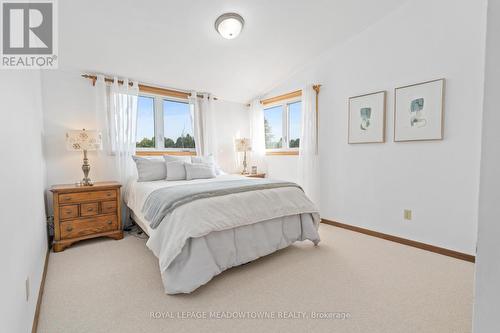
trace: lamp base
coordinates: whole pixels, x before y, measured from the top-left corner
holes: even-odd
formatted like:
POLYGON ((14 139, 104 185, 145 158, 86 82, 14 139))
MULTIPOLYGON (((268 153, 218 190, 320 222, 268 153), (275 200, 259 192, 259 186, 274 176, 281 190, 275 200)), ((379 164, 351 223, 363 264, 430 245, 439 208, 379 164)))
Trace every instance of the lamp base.
POLYGON ((95 184, 89 179, 91 178, 84 179, 86 178, 82 179, 81 183, 80 181, 81 186, 92 186, 95 184))
POLYGON ((247 167, 247 153, 245 150, 244 152, 243 169, 241 173, 241 174, 246 175, 244 174, 248 174, 247 167))
POLYGON ((87 150, 84 150, 84 157, 83 161, 82 170, 84 174, 84 177, 81 182, 82 186, 93 186, 93 182, 91 180, 88 176, 88 175, 90 171, 90 165, 88 162, 87 154, 87 150))

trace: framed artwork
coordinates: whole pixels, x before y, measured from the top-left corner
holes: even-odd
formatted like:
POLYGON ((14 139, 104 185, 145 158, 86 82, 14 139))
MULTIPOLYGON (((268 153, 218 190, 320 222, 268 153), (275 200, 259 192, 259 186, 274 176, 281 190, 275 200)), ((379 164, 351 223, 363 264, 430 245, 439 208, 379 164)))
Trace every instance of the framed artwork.
POLYGON ((443 140, 443 116, 445 79, 434 80, 398 88, 395 89, 394 114, 394 141, 443 140))
POLYGON ((349 112, 348 119, 348 144, 365 143, 380 143, 385 142, 385 119, 386 97, 386 92, 383 91, 373 93, 352 97, 349 98, 348 105, 349 112))

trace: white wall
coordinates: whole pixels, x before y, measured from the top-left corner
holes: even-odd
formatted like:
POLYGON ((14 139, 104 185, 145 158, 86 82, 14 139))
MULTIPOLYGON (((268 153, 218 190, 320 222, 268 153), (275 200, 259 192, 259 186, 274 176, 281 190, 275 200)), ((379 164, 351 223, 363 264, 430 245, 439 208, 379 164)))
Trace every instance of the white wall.
POLYGON ((0 251, 2 267, 0 278, 0 311, 1 315, 0 332, 30 332, 32 326, 47 248, 46 221, 44 201, 45 173, 42 151, 42 116, 40 82, 40 73, 32 70, 7 71, 2 70, 0 76, 0 112, 3 126, 0 132, 0 154, 2 158, 0 165, 0 172, 2 176, 0 196, 0 222, 4 235, 0 244, 0 251), (30 286, 28 302, 25 298, 25 281, 28 277, 30 286))
MULTIPOLYGON (((269 96, 297 89, 306 83, 323 83, 319 98, 320 135, 321 217, 472 254, 475 253, 480 148, 486 1, 414 0, 406 3, 377 23, 344 44, 330 50, 299 71, 271 92, 269 96), (393 88, 438 78, 446 78, 445 136, 444 141, 393 143, 393 88), (387 89, 387 143, 381 144, 347 145, 347 97, 387 89), (403 212, 404 208, 413 209, 413 221, 404 223, 403 212)), ((268 169, 277 169, 271 160, 268 169)))
MULTIPOLYGON (((78 152, 68 152, 65 147, 64 135, 68 129, 97 129, 95 89, 88 80, 81 78, 79 72, 55 70, 57 71, 45 71, 42 76, 42 84, 44 100, 45 144, 47 168, 47 185, 62 183, 74 183, 82 178, 81 166, 82 162, 82 154, 78 152)), ((236 157, 234 151, 234 137, 249 135, 248 115, 246 108, 243 104, 221 101, 214 101, 215 124, 216 128, 218 156, 221 167, 228 172, 235 172, 237 165, 236 157)), ((104 154, 96 152, 88 152, 91 166, 90 178, 96 181, 116 179, 114 175, 107 166, 112 160, 104 154)))
MULTIPOLYGON (((71 152, 66 150, 65 141, 65 133, 70 129, 97 129, 95 91, 89 81, 80 77, 78 72, 66 72, 58 70, 42 72, 42 83, 44 114, 44 124, 45 128, 44 145, 47 168, 47 181, 48 187, 54 184, 73 183, 80 180, 83 176, 81 169, 83 156, 81 152, 71 152)), ((88 152, 91 166, 90 178, 96 181, 116 179, 106 166, 106 161, 97 160, 97 152, 88 152)))
POLYGON ((243 137, 249 137, 250 133, 250 127, 248 119, 248 108, 243 104, 218 100, 214 102, 213 106, 215 119, 215 127, 217 147, 217 156, 220 167, 225 171, 229 173, 236 173, 241 171, 242 167, 242 158, 241 154, 235 153, 234 144, 235 139, 243 137))
POLYGON ((500 3, 496 1, 489 1, 486 49, 484 103, 482 137, 481 176, 479 202, 478 251, 476 265, 476 279, 474 317, 474 333, 493 333, 500 332, 500 325, 497 311, 500 307, 500 208, 498 202, 500 195, 500 178, 499 174, 500 166, 500 132, 497 127, 500 122, 500 116, 498 104, 498 99, 500 88, 500 3))

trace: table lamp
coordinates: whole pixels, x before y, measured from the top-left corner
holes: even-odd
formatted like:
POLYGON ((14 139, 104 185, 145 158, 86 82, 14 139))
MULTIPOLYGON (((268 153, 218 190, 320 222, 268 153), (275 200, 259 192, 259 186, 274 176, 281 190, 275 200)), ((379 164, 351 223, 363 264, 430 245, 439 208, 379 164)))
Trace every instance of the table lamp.
POLYGON ((239 152, 244 152, 243 167, 241 174, 248 174, 247 167, 247 152, 252 150, 251 144, 251 140, 248 138, 240 138, 235 140, 236 151, 239 152))
POLYGON ((83 162, 82 169, 84 174, 84 178, 82 180, 82 186, 92 186, 93 184, 88 176, 90 171, 90 165, 88 162, 87 151, 94 151, 102 149, 102 138, 101 133, 94 130, 84 130, 71 130, 66 133, 66 146, 69 151, 83 151, 83 162))

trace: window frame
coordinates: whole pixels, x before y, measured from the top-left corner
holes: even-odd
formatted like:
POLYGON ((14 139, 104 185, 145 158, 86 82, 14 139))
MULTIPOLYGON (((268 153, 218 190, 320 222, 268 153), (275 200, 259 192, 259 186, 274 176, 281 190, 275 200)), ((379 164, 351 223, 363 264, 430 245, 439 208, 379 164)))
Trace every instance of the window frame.
MULTIPOLYGON (((301 96, 296 97, 267 104, 263 107, 264 119, 265 117, 265 110, 278 106, 282 106, 282 122, 283 144, 283 148, 266 148, 266 155, 299 155, 300 144, 299 142, 299 147, 295 147, 291 148, 289 146, 290 124, 289 105, 298 102, 302 102, 301 96)), ((302 106, 301 108, 301 114, 302 112, 302 106)))
MULTIPOLYGON (((136 151, 137 155, 147 156, 166 155, 196 155, 196 148, 164 148, 164 118, 163 101, 166 100, 176 102, 184 103, 191 107, 189 103, 186 99, 161 95, 144 92, 140 92, 138 97, 146 97, 154 99, 153 108, 154 106, 154 128, 155 148, 140 148, 136 147, 136 151)), ((194 130, 194 123, 193 128, 194 130)))

